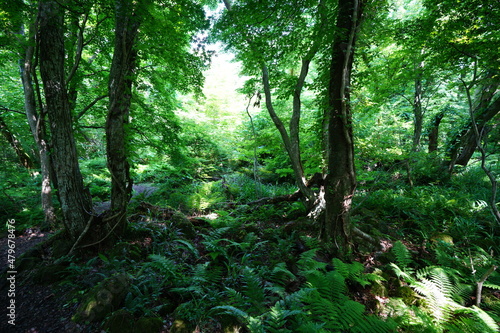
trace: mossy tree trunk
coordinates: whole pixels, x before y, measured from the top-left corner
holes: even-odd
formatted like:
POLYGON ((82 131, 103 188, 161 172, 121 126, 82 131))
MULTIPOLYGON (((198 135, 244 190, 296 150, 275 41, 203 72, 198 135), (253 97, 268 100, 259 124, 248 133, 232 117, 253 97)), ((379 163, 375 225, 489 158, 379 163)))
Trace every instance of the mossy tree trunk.
POLYGON ((65 226, 71 238, 75 240, 80 236, 88 222, 91 210, 91 198, 89 192, 85 190, 78 162, 78 158, 72 124, 72 120, 66 88, 64 67, 65 61, 64 30, 64 11, 62 7, 57 1, 45 0, 39 2, 39 32, 40 70, 45 96, 46 108, 49 120, 52 145, 51 155, 58 186, 58 190, 65 226))

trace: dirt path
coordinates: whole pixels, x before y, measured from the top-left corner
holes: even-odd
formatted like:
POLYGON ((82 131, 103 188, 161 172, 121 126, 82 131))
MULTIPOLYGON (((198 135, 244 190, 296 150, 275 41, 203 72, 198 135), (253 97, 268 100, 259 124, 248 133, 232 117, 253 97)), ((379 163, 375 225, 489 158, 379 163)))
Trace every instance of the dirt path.
MULTIPOLYGON (((29 281, 24 281, 20 274, 13 273, 3 274, 7 271, 8 265, 8 238, 2 238, 0 241, 0 252, 2 256, 0 260, 0 266, 2 279, 0 282, 0 303, 2 308, 0 322, 0 332, 11 333, 44 333, 83 332, 83 329, 72 323, 70 319, 74 310, 71 306, 64 306, 65 302, 64 295, 56 295, 50 286, 35 285, 29 281), (14 301, 15 309, 15 318, 7 315, 12 311, 6 308, 14 301), (12 318, 13 322, 9 323, 12 318)), ((37 229, 27 229, 23 235, 19 235, 14 239, 15 249, 14 257, 18 258, 24 253, 37 244, 46 239, 53 233, 49 232, 42 232, 37 229)))
MULTIPOLYGON (((51 286, 38 285, 28 281, 22 281, 20 275, 15 274, 5 275, 8 267, 8 237, 0 238, 0 271, 2 278, 0 282, 0 304, 2 308, 0 320, 0 333, 100 333, 88 327, 75 324, 70 320, 76 309, 76 304, 69 304, 64 295, 53 291, 51 286), (13 299, 15 303, 15 325, 9 324, 8 307, 13 299), (12 286, 7 278, 14 275, 16 280, 12 286), (11 294, 11 286, 15 287, 14 294, 11 294)), ((22 235, 18 235, 15 239, 15 257, 19 258, 24 253, 37 244, 48 238, 53 232, 42 232, 38 229, 34 228, 25 231, 22 235)), ((156 187, 145 184, 134 185, 133 200, 139 196, 147 197, 157 190, 156 187)), ((109 202, 97 204, 96 213, 109 209, 109 202)))

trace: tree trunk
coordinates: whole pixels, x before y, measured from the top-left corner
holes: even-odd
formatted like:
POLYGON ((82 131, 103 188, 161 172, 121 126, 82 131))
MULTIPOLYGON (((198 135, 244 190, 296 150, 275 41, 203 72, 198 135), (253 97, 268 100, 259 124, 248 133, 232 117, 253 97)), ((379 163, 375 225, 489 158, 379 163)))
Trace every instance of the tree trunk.
POLYGON ((357 33, 362 12, 362 3, 358 0, 340 0, 336 28, 337 33, 332 44, 332 55, 329 72, 328 106, 325 112, 327 134, 326 151, 327 167, 325 179, 325 212, 321 227, 321 238, 327 241, 333 241, 341 253, 345 252, 350 245, 351 234, 350 213, 351 203, 356 184, 356 177, 354 163, 354 152, 350 100, 350 79, 352 68, 355 43, 357 33))
POLYGON ((22 145, 16 137, 11 131, 8 127, 3 118, 0 115, 0 131, 6 140, 14 150, 19 159, 20 164, 24 167, 28 169, 33 169, 33 162, 30 156, 27 154, 22 145))
MULTIPOLYGON (((487 123, 500 112, 500 98, 498 95, 498 91, 500 84, 497 71, 491 70, 487 74, 482 80, 482 85, 475 97, 473 113, 480 136, 481 136, 487 123)), ((451 141, 448 145, 448 169, 450 173, 456 164, 466 166, 476 149, 478 140, 474 132, 471 120, 463 128, 451 141)))
POLYGON ((439 112, 434 118, 431 123, 428 136, 428 151, 429 153, 434 152, 438 150, 439 131, 439 127, 442 120, 444 116, 444 112, 439 112))
POLYGON ((129 173, 129 167, 126 143, 126 131, 131 103, 131 94, 136 58, 135 41, 140 23, 138 15, 134 9, 133 0, 115 1, 115 46, 108 86, 109 94, 109 105, 106 126, 107 158, 112 180, 111 187, 111 211, 115 219, 116 231, 121 232, 125 226, 127 206, 131 196, 132 184, 129 173))
POLYGON ((65 226, 71 238, 75 241, 84 230, 90 216, 91 206, 91 200, 89 192, 85 190, 79 167, 76 146, 73 132, 71 114, 66 90, 64 64, 65 59, 64 36, 64 23, 63 10, 57 1, 45 0, 39 2, 39 32, 40 70, 44 89, 47 111, 49 119, 53 149, 51 154, 58 186, 58 190, 65 226))
MULTIPOLYGON (((450 148, 451 154, 450 153, 449 171, 451 172, 456 164, 465 166, 467 165, 476 149, 478 141, 469 121, 466 126, 467 129, 462 131, 454 140, 450 148)), ((482 135, 488 122, 500 112, 500 97, 497 96, 493 102, 485 108, 476 107, 474 114, 476 114, 476 121, 479 132, 479 135, 482 135)), ((479 140, 481 140, 480 136, 479 140)))
MULTIPOLYGON (((414 116, 414 130, 412 148, 412 152, 418 152, 420 149, 420 143, 422 134, 424 114, 422 104, 422 86, 421 73, 419 72, 414 84, 415 91, 414 92, 413 110, 414 116)), ((420 72, 423 66, 423 63, 421 63, 418 68, 420 72)))
MULTIPOLYGON (((51 172, 51 164, 48 145, 45 138, 45 118, 43 114, 38 115, 36 97, 32 76, 34 75, 33 61, 35 54, 35 37, 32 25, 28 32, 26 47, 21 51, 19 65, 24 94, 25 113, 35 142, 37 147, 40 161, 42 179, 41 196, 41 202, 45 217, 45 223, 53 228, 57 220, 52 201, 51 172)), ((24 35, 24 28, 22 28, 21 34, 24 35)))

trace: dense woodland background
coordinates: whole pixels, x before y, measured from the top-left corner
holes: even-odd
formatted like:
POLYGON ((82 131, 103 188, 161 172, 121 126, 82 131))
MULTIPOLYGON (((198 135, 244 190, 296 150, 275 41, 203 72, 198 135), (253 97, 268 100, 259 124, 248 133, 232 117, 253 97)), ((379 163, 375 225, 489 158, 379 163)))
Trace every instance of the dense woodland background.
MULTIPOLYGON (((500 246, 500 218, 497 195, 500 95, 500 3, 496 0, 357 0, 227 1, 101 0, 97 1, 13 0, 0 2, 0 120, 1 142, 0 215, 3 221, 16 220, 16 234, 21 238, 40 229, 53 235, 16 259, 21 283, 43 285, 64 297, 60 306, 70 310, 75 332, 448 332, 498 332, 500 320, 500 276, 497 271, 500 246)), ((43 333, 51 327, 37 327, 43 333)))

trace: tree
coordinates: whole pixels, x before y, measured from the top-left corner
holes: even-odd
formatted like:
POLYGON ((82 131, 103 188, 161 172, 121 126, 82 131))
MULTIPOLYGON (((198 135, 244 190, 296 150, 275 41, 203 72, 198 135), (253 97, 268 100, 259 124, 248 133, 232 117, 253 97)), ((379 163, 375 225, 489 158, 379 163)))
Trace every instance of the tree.
MULTIPOLYGON (((442 1, 428 0, 423 2, 427 10, 423 18, 424 24, 430 27, 426 36, 433 52, 439 56, 443 64, 453 69, 458 80, 474 77, 475 87, 470 87, 473 92, 473 113, 477 121, 478 133, 482 135, 485 126, 500 110, 500 103, 498 93, 498 87, 500 83, 498 73, 498 49, 500 45, 500 37, 491 31, 498 31, 500 24, 500 7, 497 1, 482 1, 474 0, 464 1, 452 0, 442 1)), ((463 122, 463 126, 456 131, 447 144, 448 160, 448 170, 451 172, 456 164, 467 165, 476 148, 477 138, 473 130, 472 122, 470 119, 463 122)), ((464 118, 469 118, 469 112, 465 112, 464 118)))
POLYGON ((71 238, 75 241, 82 234, 88 222, 92 208, 90 193, 84 188, 83 181, 78 162, 78 158, 73 130, 72 117, 66 88, 65 69, 64 22, 64 10, 58 2, 50 0, 41 0, 39 4, 38 30, 40 59, 40 69, 48 117, 50 122, 50 127, 52 146, 52 157, 55 175, 58 186, 58 194, 62 209, 64 225, 71 238))
POLYGON ((111 214, 116 215, 116 224, 119 231, 124 229, 126 213, 132 190, 132 181, 130 177, 130 169, 126 144, 126 126, 128 121, 131 102, 132 86, 136 64, 137 52, 135 48, 137 34, 143 14, 141 10, 142 2, 124 1, 115 1, 115 44, 108 85, 109 97, 109 104, 106 125, 106 147, 108 167, 111 174, 111 214))
MULTIPOLYGON (((302 108, 301 100, 305 84, 308 77, 311 63, 321 46, 325 35, 327 11, 324 1, 296 1, 285 5, 272 2, 267 4, 250 2, 232 4, 225 0, 227 12, 219 23, 217 36, 238 52, 238 56, 243 60, 246 71, 255 75, 259 74, 267 110, 276 128, 279 132, 285 149, 288 155, 296 183, 305 198, 306 205, 310 210, 317 202, 315 193, 310 190, 305 174, 301 155, 300 132, 300 123, 302 108), (276 99, 284 99, 291 99, 291 113, 288 129, 276 110, 276 99), (299 61, 298 75, 293 74, 299 61), (274 78, 275 84, 271 83, 274 78)), ((254 91, 260 88, 250 85, 254 91)), ((256 85, 256 80, 251 82, 256 85)))
POLYGON ((349 246, 351 235, 350 211, 352 200, 356 186, 356 175, 354 163, 354 146, 350 97, 351 76, 357 37, 365 4, 363 0, 339 0, 339 6, 336 23, 335 33, 331 48, 331 60, 329 68, 327 103, 324 115, 327 139, 325 156, 327 161, 325 175, 325 215, 321 228, 322 238, 334 242, 342 252, 349 246))

